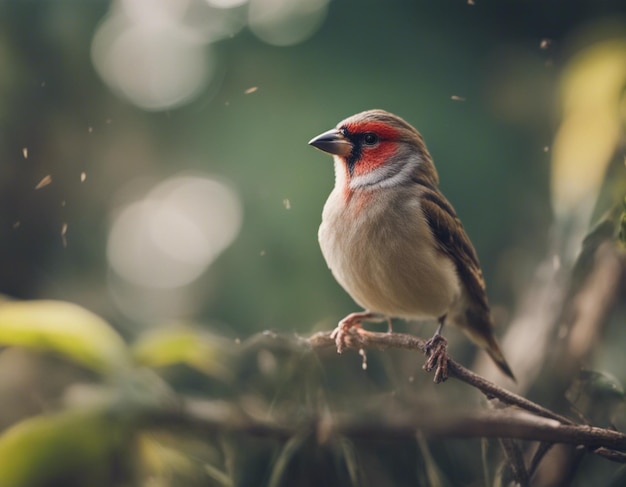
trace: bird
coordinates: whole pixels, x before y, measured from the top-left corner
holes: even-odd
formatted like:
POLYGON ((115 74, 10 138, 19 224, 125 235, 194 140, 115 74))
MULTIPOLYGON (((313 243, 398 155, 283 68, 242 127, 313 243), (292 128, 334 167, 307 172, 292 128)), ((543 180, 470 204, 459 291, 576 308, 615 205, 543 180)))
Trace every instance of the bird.
POLYGON ((426 351, 430 358, 425 369, 436 368, 435 381, 445 380, 447 376, 447 350, 445 338, 441 335, 444 325, 449 323, 458 327, 476 344, 484 349, 506 376, 515 380, 494 333, 494 324, 487 298, 485 282, 476 252, 454 208, 439 189, 439 177, 432 158, 419 131, 402 118, 384 110, 376 109, 358 113, 340 122, 336 127, 313 138, 308 144, 330 155, 334 158, 335 185, 324 206, 318 236, 321 251, 335 279, 363 310, 349 314, 341 321, 330 336, 335 339, 338 352, 344 350, 349 332, 362 330, 361 321, 386 321, 392 333, 392 319, 419 320, 437 320, 438 326, 432 338, 426 342, 426 351))

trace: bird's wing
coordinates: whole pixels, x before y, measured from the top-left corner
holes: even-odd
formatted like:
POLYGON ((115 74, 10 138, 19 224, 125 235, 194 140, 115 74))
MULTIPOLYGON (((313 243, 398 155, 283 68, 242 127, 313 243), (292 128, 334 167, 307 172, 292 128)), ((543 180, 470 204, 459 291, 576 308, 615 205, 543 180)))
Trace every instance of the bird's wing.
POLYGON ((440 192, 434 188, 423 187, 421 194, 421 204, 425 217, 438 245, 440 251, 447 255, 455 264, 459 277, 465 288, 471 303, 477 305, 488 313, 488 305, 485 291, 486 287, 476 252, 452 206, 440 192))
POLYGON ((440 251, 449 257, 454 263, 468 298, 467 308, 462 311, 463 321, 456 323, 469 334, 472 339, 485 348, 494 361, 505 374, 515 380, 513 373, 506 361, 492 330, 492 321, 486 294, 486 287, 476 252, 452 206, 434 186, 421 184, 421 204, 424 215, 433 234, 440 251))

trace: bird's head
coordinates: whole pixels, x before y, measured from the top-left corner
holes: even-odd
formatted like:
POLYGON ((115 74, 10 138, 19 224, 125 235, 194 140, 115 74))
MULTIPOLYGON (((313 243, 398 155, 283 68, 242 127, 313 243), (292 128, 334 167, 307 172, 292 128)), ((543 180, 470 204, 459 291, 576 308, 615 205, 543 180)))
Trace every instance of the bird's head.
POLYGON ((312 139, 308 144, 334 156, 336 173, 336 184, 351 190, 366 188, 376 188, 391 187, 405 184, 416 176, 427 180, 435 186, 438 182, 438 177, 430 155, 419 132, 402 118, 382 110, 370 110, 352 116, 342 121, 334 128, 312 139))

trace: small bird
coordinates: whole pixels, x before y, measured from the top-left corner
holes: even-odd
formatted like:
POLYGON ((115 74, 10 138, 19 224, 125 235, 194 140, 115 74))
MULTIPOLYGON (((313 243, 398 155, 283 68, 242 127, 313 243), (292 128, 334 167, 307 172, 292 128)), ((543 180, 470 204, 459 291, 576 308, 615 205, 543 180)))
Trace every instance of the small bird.
POLYGON ((435 381, 445 380, 447 373, 447 356, 444 339, 441 334, 444 323, 452 323, 465 332, 471 340, 485 349, 503 373, 515 380, 493 332, 493 321, 488 303, 485 284, 476 252, 452 206, 438 188, 439 178, 432 159, 419 132, 402 118, 383 110, 369 110, 349 117, 330 130, 312 139, 308 144, 334 156, 335 185, 324 207, 318 237, 323 255, 336 280, 365 311, 353 313, 341 320, 331 336, 336 340, 338 351, 342 351, 349 330, 361 331, 361 321, 387 321, 391 332, 391 319, 437 319, 439 325, 433 337, 426 346, 431 362, 427 369, 437 368, 435 381))

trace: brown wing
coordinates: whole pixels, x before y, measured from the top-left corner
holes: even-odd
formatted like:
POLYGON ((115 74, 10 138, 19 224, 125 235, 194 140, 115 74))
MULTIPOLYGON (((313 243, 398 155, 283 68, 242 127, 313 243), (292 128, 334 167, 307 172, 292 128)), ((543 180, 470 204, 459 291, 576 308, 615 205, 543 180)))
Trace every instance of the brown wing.
POLYGON ((502 371, 514 380, 515 378, 503 355, 499 345, 493 333, 491 316, 485 291, 486 287, 476 252, 452 206, 433 184, 426 184, 417 178, 412 181, 421 185, 422 190, 421 197, 421 204, 425 217, 438 245, 439 250, 451 258, 455 265, 460 279, 467 294, 468 306, 462 313, 463 317, 462 322, 458 323, 474 341, 483 346, 502 371))
POLYGON ((469 295, 470 301, 487 311, 488 305, 485 290, 485 284, 476 252, 452 206, 439 191, 424 186, 421 198, 422 208, 430 228, 441 251, 450 257, 455 265, 460 279, 469 295))

